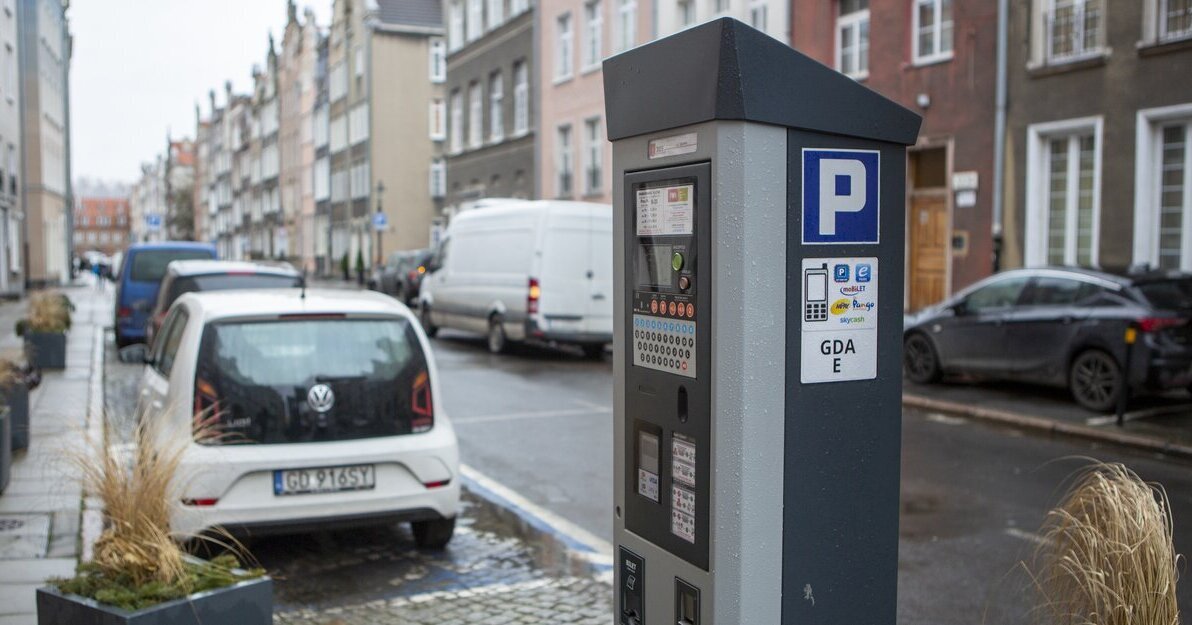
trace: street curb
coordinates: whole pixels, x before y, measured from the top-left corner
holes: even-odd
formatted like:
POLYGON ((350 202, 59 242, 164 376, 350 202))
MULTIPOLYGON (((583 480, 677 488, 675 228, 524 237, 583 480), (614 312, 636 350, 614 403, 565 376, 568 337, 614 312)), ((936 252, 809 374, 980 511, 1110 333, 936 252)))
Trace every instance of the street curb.
POLYGON ((514 516, 528 533, 553 541, 561 546, 569 560, 575 562, 592 573, 599 574, 612 571, 612 547, 609 543, 569 521, 533 503, 518 493, 469 466, 460 464, 462 486, 485 503, 514 516))
POLYGON ((1069 423, 997 409, 986 408, 954 402, 935 399, 913 394, 904 393, 902 401, 903 406, 967 417, 1032 430, 1113 444, 1145 451, 1154 452, 1188 459, 1192 459, 1192 446, 1178 444, 1151 437, 1097 428, 1081 424, 1069 423))
MULTIPOLYGON (((106 346, 106 330, 102 324, 95 323, 87 408, 85 430, 87 444, 92 445, 98 441, 101 447, 106 445, 104 424, 105 414, 105 391, 104 386, 106 346)), ((84 488, 80 522, 80 540, 79 562, 90 562, 94 554, 94 545, 103 530, 102 507, 92 494, 84 488)))

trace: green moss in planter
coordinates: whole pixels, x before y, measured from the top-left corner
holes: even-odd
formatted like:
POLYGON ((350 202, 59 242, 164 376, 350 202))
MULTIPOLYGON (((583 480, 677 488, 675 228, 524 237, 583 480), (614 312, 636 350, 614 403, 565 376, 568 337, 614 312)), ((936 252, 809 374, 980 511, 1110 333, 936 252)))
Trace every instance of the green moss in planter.
POLYGON ((243 581, 263 577, 264 571, 260 569, 241 571, 237 560, 233 555, 225 554, 208 561, 186 559, 186 577, 175 584, 152 582, 138 586, 134 584, 130 577, 122 575, 112 576, 106 575, 95 565, 88 563, 80 564, 75 577, 67 579, 53 578, 47 582, 61 591, 93 599, 99 602, 131 611, 139 610, 172 600, 183 598, 194 593, 218 589, 243 581))

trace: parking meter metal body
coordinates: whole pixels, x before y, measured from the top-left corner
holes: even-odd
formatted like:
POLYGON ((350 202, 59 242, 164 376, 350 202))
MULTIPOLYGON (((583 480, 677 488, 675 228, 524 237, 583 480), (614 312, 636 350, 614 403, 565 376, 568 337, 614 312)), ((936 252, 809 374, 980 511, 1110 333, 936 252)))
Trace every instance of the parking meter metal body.
POLYGON ((917 137, 920 117, 738 21, 723 18, 613 57, 604 64, 608 134, 614 143, 615 379, 614 454, 615 623, 622 625, 738 625, 894 623, 896 594, 901 400, 905 150, 917 137))

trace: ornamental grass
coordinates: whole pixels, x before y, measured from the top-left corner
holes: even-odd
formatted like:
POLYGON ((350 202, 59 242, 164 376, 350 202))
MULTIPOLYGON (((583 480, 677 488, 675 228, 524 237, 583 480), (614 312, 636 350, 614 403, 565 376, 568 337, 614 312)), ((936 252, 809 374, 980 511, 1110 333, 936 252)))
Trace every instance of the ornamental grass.
POLYGON ((1057 507, 1048 513, 1031 575, 1043 599, 1039 608, 1040 622, 1058 625, 1178 625, 1180 621, 1176 592, 1181 557, 1174 552, 1171 510, 1166 492, 1159 485, 1147 483, 1123 464, 1098 463, 1077 473, 1074 484, 1057 507))

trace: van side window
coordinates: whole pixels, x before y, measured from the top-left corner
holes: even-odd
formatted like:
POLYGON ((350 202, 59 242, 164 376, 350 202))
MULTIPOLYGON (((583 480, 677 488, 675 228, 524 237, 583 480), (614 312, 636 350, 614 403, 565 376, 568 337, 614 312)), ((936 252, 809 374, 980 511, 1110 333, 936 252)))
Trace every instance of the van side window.
POLYGON ((436 270, 441 269, 445 266, 448 256, 451 240, 446 238, 439 246, 433 261, 433 265, 436 270))
POLYGON ((168 320, 168 325, 163 326, 163 331, 158 343, 158 353, 154 359, 154 367, 159 373, 168 378, 176 357, 188 319, 188 313, 184 307, 178 307, 172 315, 172 319, 168 320))

